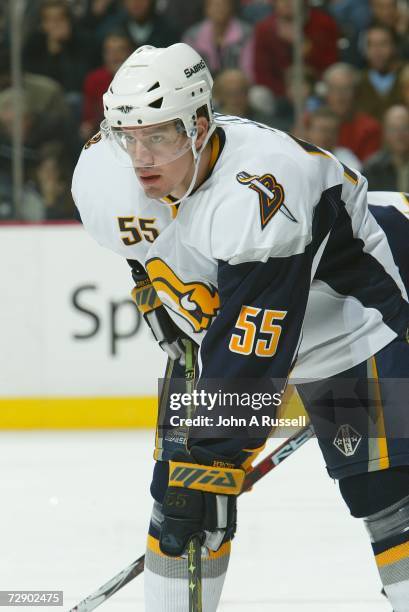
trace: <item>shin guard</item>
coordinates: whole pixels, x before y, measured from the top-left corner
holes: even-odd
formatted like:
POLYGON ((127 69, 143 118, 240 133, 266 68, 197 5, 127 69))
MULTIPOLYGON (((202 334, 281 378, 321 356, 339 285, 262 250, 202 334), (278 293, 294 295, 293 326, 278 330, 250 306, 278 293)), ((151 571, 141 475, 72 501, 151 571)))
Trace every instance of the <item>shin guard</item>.
POLYGON ((409 495, 391 506, 364 519, 365 524, 370 536, 376 561, 385 592, 395 612, 409 612, 409 495))

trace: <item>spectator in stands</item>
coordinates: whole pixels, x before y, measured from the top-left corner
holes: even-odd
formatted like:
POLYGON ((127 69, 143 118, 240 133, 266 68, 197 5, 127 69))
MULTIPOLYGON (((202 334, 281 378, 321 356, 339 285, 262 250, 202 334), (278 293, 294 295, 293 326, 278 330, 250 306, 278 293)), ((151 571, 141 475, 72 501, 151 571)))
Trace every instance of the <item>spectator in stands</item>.
MULTIPOLYGON (((66 143, 55 125, 51 128, 47 115, 36 121, 35 115, 28 105, 27 97, 23 97, 21 101, 22 113, 23 156, 25 168, 25 173, 23 191, 23 206, 19 218, 24 220, 37 221, 46 218, 66 218, 67 213, 72 218, 72 212, 68 212, 68 208, 63 205, 63 200, 56 198, 70 192, 70 179, 73 168, 73 161, 70 157, 66 143), (50 185, 56 176, 51 173, 51 164, 47 165, 41 178, 44 189, 35 189, 31 180, 35 178, 43 161, 41 153, 51 142, 55 142, 54 149, 50 155, 54 160, 54 164, 61 166, 57 172, 62 173, 63 169, 62 161, 64 160, 65 176, 64 191, 62 187, 62 177, 53 192, 50 185), (58 157, 55 153, 57 147, 64 153, 58 157), (44 194, 49 199, 44 203, 43 198, 44 194), (51 201, 51 194, 55 195, 55 200, 51 201), (43 208, 48 207, 47 211, 43 208)), ((4 218, 10 218, 13 214, 12 203, 12 198, 7 196, 11 188, 10 184, 12 151, 12 132, 15 113, 16 94, 11 88, 0 93, 0 180, 5 183, 0 190, 1 194, 2 209, 0 215, 4 218), (8 210, 5 209, 8 201, 8 210)), ((70 197, 64 195, 64 202, 70 201, 70 197)))
POLYGON ((242 18, 251 23, 256 23, 271 14, 273 1, 271 0, 240 0, 240 6, 241 8, 240 13, 242 18))
POLYGON ((204 18, 204 0, 176 0, 162 0, 158 2, 158 10, 164 17, 180 34, 181 37, 187 29, 204 18))
MULTIPOLYGON (((4 90, 0 94, 0 171, 11 173, 12 155, 12 140, 13 126, 15 118, 16 98, 17 94, 13 89, 9 88, 4 90)), ((26 144, 29 138, 29 134, 32 127, 33 121, 28 108, 27 101, 25 96, 21 96, 19 100, 22 116, 21 127, 22 137, 24 145, 24 156, 29 161, 33 159, 34 155, 33 151, 27 149, 26 144)))
POLYGON ((238 69, 228 69, 223 71, 216 77, 214 85, 214 95, 216 110, 227 115, 233 115, 250 119, 254 121, 271 125, 273 113, 274 103, 271 94, 269 90, 265 90, 269 98, 270 103, 264 104, 264 111, 254 106, 254 99, 260 95, 260 92, 253 92, 253 97, 251 94, 251 85, 244 72, 238 69))
POLYGON ((89 69, 95 65, 95 47, 89 37, 82 34, 77 26, 74 31, 73 22, 68 5, 64 0, 44 0, 41 6, 39 31, 35 32, 28 40, 24 50, 24 64, 25 70, 50 77, 60 83, 65 91, 67 98, 72 104, 73 108, 77 111, 84 78, 89 69))
POLYGON ((250 25, 238 19, 235 0, 205 0, 205 11, 206 19, 200 22, 188 30, 182 40, 194 48, 204 57, 213 75, 223 70, 229 68, 240 68, 252 81, 253 50, 252 29, 250 25))
POLYGON ((111 22, 116 20, 120 12, 120 9, 118 5, 118 0, 88 0, 84 12, 83 10, 82 22, 84 26, 90 31, 95 33, 99 39, 101 32, 111 29, 111 22))
POLYGON ((363 73, 357 91, 357 104, 360 110, 369 114, 381 121, 386 110, 391 106, 401 102, 401 98, 399 82, 399 72, 401 64, 398 58, 396 36, 391 28, 381 25, 372 25, 367 29, 366 36, 365 54, 368 68, 363 73))
MULTIPOLYGON (((99 31, 106 27, 109 29, 110 20, 116 17, 120 11, 120 0, 66 0, 67 5, 74 20, 77 23, 94 37, 99 38, 99 31)), ((25 7, 24 22, 25 30, 29 32, 35 29, 37 25, 41 6, 44 0, 31 0, 25 3, 25 7)))
POLYGON ((359 80, 359 72, 353 67, 348 64, 338 63, 328 68, 323 75, 325 90, 325 101, 327 106, 336 114, 340 121, 340 128, 338 146, 345 147, 352 150, 355 155, 362 161, 378 151, 381 145, 381 126, 379 122, 369 115, 358 110, 356 104, 356 93, 359 80))
POLYGON ((369 0, 330 0, 327 5, 329 13, 333 16, 337 23, 340 30, 345 36, 349 37, 365 29, 370 24, 371 18, 371 10, 369 0))
POLYGON ((407 7, 398 0, 371 0, 372 19, 373 23, 382 24, 394 30, 398 33, 403 34, 407 32, 409 24, 408 20, 409 18, 407 7))
POLYGON ((357 67, 361 68, 365 67, 366 29, 371 25, 379 25, 389 28, 395 33, 398 53, 401 57, 409 57, 408 24, 409 13, 407 4, 398 0, 330 0, 329 9, 335 18, 343 21, 340 27, 344 36, 339 40, 340 60, 344 62, 351 63, 357 67), (352 17, 356 18, 361 12, 361 19, 359 19, 359 27, 353 27, 352 22, 352 17))
POLYGON ((328 5, 328 9, 330 13, 336 20, 341 33, 338 43, 339 57, 339 61, 352 64, 359 68, 363 68, 366 63, 362 54, 362 43, 363 33, 372 21, 372 13, 370 4, 370 0, 329 0, 328 5))
POLYGON ((33 222, 40 221, 44 218, 43 214, 44 206, 41 198, 30 183, 26 183, 22 185, 21 204, 17 212, 13 195, 13 184, 10 173, 6 173, 0 169, 0 222, 3 221, 17 220, 33 222))
MULTIPOLYGON (((255 30, 255 82, 269 87, 276 96, 285 96, 285 72, 292 63, 295 34, 294 5, 293 0, 274 0, 273 4, 275 9, 274 13, 257 24, 255 30)), ((337 41, 339 33, 335 20, 331 16, 319 9, 309 8, 308 1, 304 0, 305 4, 305 15, 304 32, 305 36, 304 49, 304 57, 306 65, 314 70, 316 78, 320 76, 323 71, 337 60, 337 41)))
POLYGON ((72 171, 70 162, 65 153, 64 145, 60 142, 49 142, 40 149, 39 154, 39 158, 35 169, 33 181, 33 190, 35 190, 43 203, 40 220, 73 219, 75 209, 71 194, 71 187, 72 171))
MULTIPOLYGON (((22 125, 23 143, 24 147, 23 151, 27 169, 30 170, 35 164, 37 160, 37 150, 44 144, 52 140, 58 140, 63 143, 68 154, 73 153, 67 145, 67 134, 65 130, 64 119, 52 113, 36 113, 34 107, 30 105, 30 100, 27 94, 23 93, 21 100, 22 112, 22 125)), ((12 88, 8 88, 0 93, 0 155, 2 162, 2 167, 10 167, 12 156, 12 136, 13 124, 16 110, 15 105, 16 93, 12 88)), ((72 159, 72 166, 75 160, 72 159)))
POLYGON ((407 57, 409 48, 408 42, 409 22, 409 9, 408 5, 397 0, 371 0, 372 16, 372 23, 379 25, 383 25, 393 30, 396 34, 398 38, 398 46, 400 54, 407 57))
POLYGON ((156 11, 156 0, 122 0, 122 10, 117 17, 113 18, 101 32, 104 36, 110 31, 114 31, 123 30, 136 48, 143 45, 152 45, 158 47, 166 47, 179 41, 178 32, 156 11))
POLYGON ((120 32, 106 35, 103 45, 103 55, 104 65, 88 74, 85 79, 83 93, 83 108, 81 129, 80 129, 82 140, 88 140, 98 129, 103 117, 102 95, 106 92, 116 72, 121 65, 131 53, 133 49, 132 41, 125 35, 120 32))
POLYGON ((387 190, 405 192, 409 192, 409 109, 401 105, 397 105, 392 107, 386 112, 384 120, 384 144, 383 149, 369 159, 363 170, 364 174, 368 180, 370 190, 387 190))
MULTIPOLYGON (((25 136, 24 151, 26 169, 30 171, 35 163, 39 147, 48 141, 58 139, 64 142, 66 153, 73 169, 77 160, 80 148, 80 143, 76 133, 77 129, 66 101, 61 86, 53 80, 43 76, 23 72, 22 81, 23 105, 25 109, 25 122, 27 129, 25 136)), ((0 165, 5 173, 10 175, 12 154, 11 147, 11 126, 14 114, 13 107, 13 94, 10 70, 10 55, 8 50, 0 47, 0 89, 3 93, 2 102, 2 108, 8 118, 9 123, 8 127, 0 128, 0 165)))
POLYGON ((344 147, 337 146, 340 123, 339 119, 332 110, 326 107, 322 107, 309 114, 306 135, 307 140, 320 147, 334 154, 341 162, 349 167, 361 170, 361 163, 351 150, 344 147))
POLYGON ((320 101, 314 93, 315 80, 312 69, 304 66, 301 90, 303 116, 299 118, 295 117, 296 100, 300 94, 296 87, 297 81, 294 67, 289 67, 285 73, 285 96, 274 99, 274 107, 273 126, 281 130, 290 132, 296 136, 302 138, 306 138, 304 122, 304 114, 314 111, 320 105, 320 101))
MULTIPOLYGON (((72 131, 72 121, 69 108, 64 98, 64 93, 62 88, 56 81, 44 76, 24 72, 22 76, 22 87, 28 106, 33 114, 36 121, 45 121, 52 125, 54 129, 64 130, 64 125, 69 124, 68 131, 65 135, 72 131)), ((0 91, 11 88, 12 84, 10 65, 10 53, 6 47, 0 47, 0 91)))

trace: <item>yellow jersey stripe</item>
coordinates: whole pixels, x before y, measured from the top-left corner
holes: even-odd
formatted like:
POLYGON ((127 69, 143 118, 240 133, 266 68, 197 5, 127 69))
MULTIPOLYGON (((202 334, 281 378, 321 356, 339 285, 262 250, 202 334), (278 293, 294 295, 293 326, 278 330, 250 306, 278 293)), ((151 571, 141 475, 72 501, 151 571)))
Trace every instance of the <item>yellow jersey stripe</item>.
POLYGON ((379 378, 376 361, 374 355, 371 359, 372 376, 375 381, 375 391, 376 405, 380 407, 377 410, 377 420, 376 424, 378 436, 377 440, 378 446, 379 469, 389 469, 390 463, 388 453, 388 448, 385 429, 384 417, 384 413, 379 383, 379 378))
POLYGON ((208 173, 212 172, 217 161, 220 153, 220 139, 219 135, 216 131, 212 137, 211 140, 211 155, 209 164, 208 173))
POLYGON ((350 182, 354 185, 355 185, 359 182, 355 179, 350 175, 348 173, 344 171, 344 177, 350 182))

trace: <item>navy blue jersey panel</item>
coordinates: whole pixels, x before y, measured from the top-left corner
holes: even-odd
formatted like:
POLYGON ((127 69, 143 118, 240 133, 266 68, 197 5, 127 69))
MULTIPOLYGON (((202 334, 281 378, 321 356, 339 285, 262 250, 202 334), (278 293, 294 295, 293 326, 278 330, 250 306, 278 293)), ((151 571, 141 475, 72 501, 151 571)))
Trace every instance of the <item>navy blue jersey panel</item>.
POLYGON ((393 206, 370 206, 368 207, 378 223, 382 228, 386 235, 396 264, 400 271, 401 276, 407 290, 409 293, 409 218, 406 217, 393 206))
MULTIPOLYGON (((317 250, 335 223, 341 207, 341 186, 336 186, 323 193, 320 201, 315 208, 312 223, 312 241, 303 253, 287 257, 271 258, 266 262, 253 262, 231 265, 223 261, 218 262, 218 284, 220 300, 220 311, 203 341, 201 351, 203 369, 202 378, 235 377, 259 378, 263 377, 286 378, 296 350, 304 316, 310 287, 312 262, 317 250), (229 348, 229 342, 233 333, 237 333, 236 323, 243 305, 259 308, 261 312, 252 320, 260 330, 264 310, 269 309, 287 312, 281 324, 282 329, 277 352, 272 358, 259 357, 253 352, 250 356, 232 352, 229 348)), ((261 333, 259 338, 268 340, 268 336, 261 333)))
MULTIPOLYGON (((305 311, 309 291, 312 259, 311 248, 305 253, 286 258, 270 259, 266 262, 245 263, 232 266, 225 262, 219 262, 219 292, 221 303, 220 312, 203 340, 201 348, 201 356, 203 367, 202 378, 216 378, 220 377, 235 378, 243 376, 250 378, 269 377, 286 378, 298 340, 305 311), (285 318, 280 323, 282 331, 277 352, 272 358, 258 357, 254 352, 248 355, 232 352, 229 348, 229 343, 233 333, 240 333, 235 326, 243 305, 260 309, 259 315, 251 319, 259 331, 265 310, 269 309, 286 312, 285 318)), ((260 332, 259 338, 269 340, 268 336, 260 332)))
POLYGON ((399 335, 406 332, 409 321, 409 304, 402 299, 401 291, 392 277, 386 273, 384 268, 378 260, 364 251, 364 242, 353 235, 351 219, 344 207, 338 216, 334 230, 331 235, 316 273, 315 278, 324 281, 339 294, 352 296, 359 300, 365 307, 377 309, 381 314, 385 323, 399 335))

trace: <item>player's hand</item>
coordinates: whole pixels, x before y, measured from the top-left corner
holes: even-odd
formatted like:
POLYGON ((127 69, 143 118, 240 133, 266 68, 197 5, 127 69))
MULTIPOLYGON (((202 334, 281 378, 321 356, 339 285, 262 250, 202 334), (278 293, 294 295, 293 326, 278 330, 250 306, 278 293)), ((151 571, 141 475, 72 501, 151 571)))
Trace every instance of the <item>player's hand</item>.
POLYGON ((236 528, 236 500, 244 481, 244 470, 237 468, 228 468, 170 461, 169 484, 164 499, 162 509, 164 516, 164 520, 161 527, 160 542, 160 548, 163 553, 169 556, 181 556, 186 550, 189 542, 194 536, 199 538, 202 545, 213 551, 218 550, 223 542, 233 538, 236 528))
POLYGON ((183 366, 185 363, 185 347, 179 335, 180 332, 167 313, 164 306, 160 306, 147 312, 143 315, 161 349, 165 351, 172 360, 177 361, 183 366))
POLYGON ((181 487, 168 487, 163 505, 164 520, 161 527, 160 542, 160 548, 163 553, 169 556, 181 556, 186 552, 189 542, 194 536, 198 537, 202 545, 213 551, 218 550, 223 542, 233 537, 236 526, 236 496, 223 496, 181 487))
POLYGON ((164 350, 173 361, 179 361, 180 365, 185 365, 185 348, 180 337, 181 333, 170 317, 160 300, 143 266, 137 260, 127 260, 132 269, 132 276, 135 283, 135 287, 132 292, 133 299, 138 309, 150 328, 161 349, 164 350))

